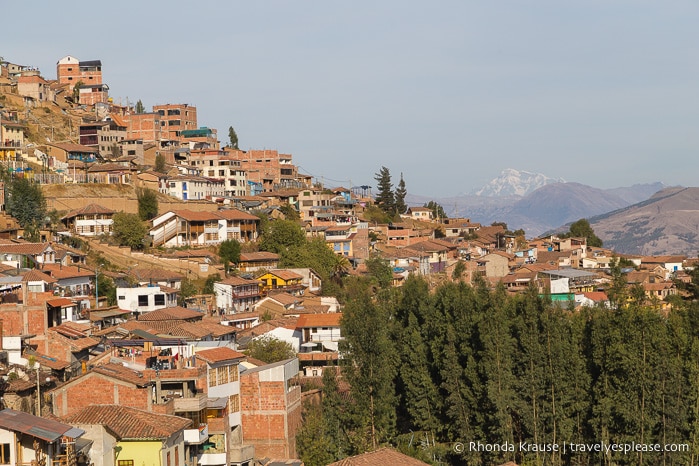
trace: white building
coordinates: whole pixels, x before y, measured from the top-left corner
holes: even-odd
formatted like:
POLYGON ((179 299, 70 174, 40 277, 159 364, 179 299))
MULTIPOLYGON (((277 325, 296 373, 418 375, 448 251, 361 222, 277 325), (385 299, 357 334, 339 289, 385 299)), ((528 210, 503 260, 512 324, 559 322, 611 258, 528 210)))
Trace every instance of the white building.
POLYGON ((146 286, 144 287, 127 288, 117 287, 117 304, 119 308, 136 312, 140 314, 164 308, 177 306, 177 290, 159 286, 146 286))

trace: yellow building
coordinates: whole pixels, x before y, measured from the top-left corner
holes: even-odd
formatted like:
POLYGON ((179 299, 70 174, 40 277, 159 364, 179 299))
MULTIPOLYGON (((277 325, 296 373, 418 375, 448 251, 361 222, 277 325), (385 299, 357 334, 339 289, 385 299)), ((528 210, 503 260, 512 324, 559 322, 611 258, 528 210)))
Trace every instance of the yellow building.
POLYGON ((256 279, 263 282, 263 292, 268 292, 269 290, 282 289, 292 294, 296 294, 304 289, 302 276, 292 271, 281 269, 270 270, 256 279))
POLYGON ((191 420, 176 416, 154 413, 118 405, 92 405, 68 417, 67 422, 86 431, 85 438, 93 441, 90 453, 90 458, 103 458, 106 464, 124 466, 145 466, 183 465, 192 458, 187 458, 184 436, 185 429, 191 425, 191 420))
POLYGON ((15 120, 11 120, 0 113, 0 161, 6 162, 9 161, 16 161, 22 154, 25 143, 24 138, 24 126, 20 124, 15 120))

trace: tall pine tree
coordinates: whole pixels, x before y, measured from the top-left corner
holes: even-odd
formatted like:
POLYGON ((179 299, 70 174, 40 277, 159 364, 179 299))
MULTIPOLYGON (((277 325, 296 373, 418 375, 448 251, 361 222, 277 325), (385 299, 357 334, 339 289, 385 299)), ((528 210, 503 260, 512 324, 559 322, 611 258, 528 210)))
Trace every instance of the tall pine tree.
POLYGON ((375 179, 377 182, 377 187, 378 193, 376 197, 376 202, 381 210, 390 215, 394 215, 396 212, 396 207, 395 196, 393 190, 393 186, 389 169, 383 166, 382 166, 379 172, 375 174, 375 179))
POLYGON ((404 181, 403 174, 401 172, 400 180, 397 188, 395 192, 395 206, 397 214, 404 214, 407 210, 407 206, 405 202, 405 198, 407 194, 406 186, 404 181))

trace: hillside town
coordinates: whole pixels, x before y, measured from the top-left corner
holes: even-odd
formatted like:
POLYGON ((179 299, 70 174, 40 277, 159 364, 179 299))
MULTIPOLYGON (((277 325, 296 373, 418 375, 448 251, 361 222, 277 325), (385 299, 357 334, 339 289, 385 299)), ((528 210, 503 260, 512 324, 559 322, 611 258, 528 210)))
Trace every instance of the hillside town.
MULTIPOLYGON (((509 296, 535 291, 571 313, 583 307, 615 308, 620 277, 631 298, 666 313, 684 295, 697 259, 684 256, 634 256, 618 254, 575 232, 528 239, 517 225, 482 225, 466 217, 448 218, 439 205, 390 207, 395 215, 387 217, 385 195, 392 190, 388 169, 376 166, 378 186, 329 186, 302 171, 292 155, 269 149, 240 150, 234 130, 201 126, 196 104, 184 103, 158 104, 146 110, 141 103, 115 103, 110 96, 109 76, 99 59, 84 60, 68 55, 57 60, 55 80, 32 67, 3 60, 0 67, 0 162, 7 174, 0 192, 0 329, 2 337, 0 349, 0 464, 92 465, 243 466, 303 465, 297 442, 307 405, 321 403, 324 371, 338 366, 343 358, 343 297, 335 294, 344 278, 386 279, 390 288, 399 288, 416 275, 435 287, 447 282, 504 289, 509 296), (273 225, 295 224, 306 242, 323 242, 336 260, 325 269, 304 262, 292 265, 283 251, 268 246, 273 225), (29 226, 13 214, 10 184, 23 179, 45 195, 47 221, 29 226), (124 214, 138 215, 146 192, 158 202, 136 243, 122 243, 124 214), (266 360, 250 348, 272 341, 280 341, 292 351, 280 360, 266 360), (233 243, 238 250, 230 256, 222 250, 233 243), (379 277, 376 263, 391 273, 379 277), (219 140, 226 131, 229 143, 219 140)), ((386 445, 340 464, 425 464, 386 445)), ((348 390, 340 377, 339 391, 348 390)))

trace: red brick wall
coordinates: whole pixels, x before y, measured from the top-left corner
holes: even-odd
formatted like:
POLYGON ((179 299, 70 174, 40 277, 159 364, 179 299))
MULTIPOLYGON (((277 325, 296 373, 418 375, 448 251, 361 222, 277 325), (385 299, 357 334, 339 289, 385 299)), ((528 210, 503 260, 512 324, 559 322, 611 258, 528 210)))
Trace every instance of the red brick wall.
POLYGON ((294 396, 294 401, 291 406, 287 408, 287 396, 283 382, 260 382, 258 372, 240 377, 241 390, 241 419, 244 443, 254 445, 256 457, 273 457, 292 458, 296 457, 295 435, 301 421, 301 407, 300 396, 294 396))
POLYGON ((27 334, 42 335, 46 330, 46 318, 45 303, 40 305, 34 306, 26 306, 19 304, 6 304, 0 305, 0 319, 4 321, 3 332, 6 336, 27 334))
POLYGON ((53 392, 53 399, 54 413, 58 416, 67 416, 93 404, 117 404, 144 410, 148 410, 150 392, 148 388, 138 388, 126 385, 122 385, 96 374, 90 374, 80 379, 77 383, 70 384, 62 389, 58 389, 53 392), (115 397, 115 385, 117 394, 115 397))

